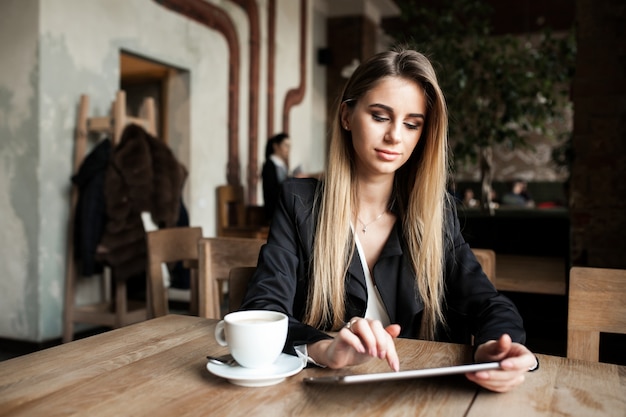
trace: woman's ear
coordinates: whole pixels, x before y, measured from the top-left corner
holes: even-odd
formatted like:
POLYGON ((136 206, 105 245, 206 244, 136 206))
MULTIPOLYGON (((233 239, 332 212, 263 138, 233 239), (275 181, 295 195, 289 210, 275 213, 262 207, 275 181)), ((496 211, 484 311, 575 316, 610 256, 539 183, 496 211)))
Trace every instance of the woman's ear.
POLYGON ((340 116, 341 124, 342 128, 348 131, 350 130, 349 116, 351 113, 351 109, 349 108, 345 102, 341 104, 340 111, 340 116))

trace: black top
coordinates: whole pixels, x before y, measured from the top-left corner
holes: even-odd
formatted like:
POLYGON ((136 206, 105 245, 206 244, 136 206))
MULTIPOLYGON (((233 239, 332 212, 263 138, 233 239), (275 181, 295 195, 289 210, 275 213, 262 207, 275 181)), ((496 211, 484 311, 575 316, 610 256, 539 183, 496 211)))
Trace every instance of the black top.
POLYGON ((278 201, 281 188, 281 184, 278 177, 276 164, 269 157, 264 164, 262 170, 262 180, 264 203, 264 208, 266 219, 268 222, 272 220, 278 201))
MULTIPOLYGON (((265 309, 285 312, 289 317, 289 331, 285 351, 291 352, 294 345, 307 344, 329 337, 319 329, 301 323, 306 307, 307 288, 310 279, 309 266, 311 261, 317 212, 313 212, 315 193, 321 183, 315 179, 289 179, 283 183, 282 194, 271 226, 267 244, 261 250, 258 264, 241 309, 265 309)), ((522 320, 514 304, 506 297, 498 292, 481 269, 480 265, 461 235, 454 207, 450 207, 446 216, 446 227, 450 228, 452 238, 445 241, 445 293, 444 314, 448 326, 437 329, 436 340, 460 343, 470 343, 473 334, 476 345, 508 333, 514 342, 524 343, 525 337, 522 320)), ((400 337, 418 338, 424 305, 416 290, 415 277, 403 242, 401 221, 397 221, 373 269, 373 277, 391 322, 401 325, 400 337)), ((364 316, 367 305, 367 292, 364 271, 356 250, 346 275, 346 321, 355 316, 364 316)))

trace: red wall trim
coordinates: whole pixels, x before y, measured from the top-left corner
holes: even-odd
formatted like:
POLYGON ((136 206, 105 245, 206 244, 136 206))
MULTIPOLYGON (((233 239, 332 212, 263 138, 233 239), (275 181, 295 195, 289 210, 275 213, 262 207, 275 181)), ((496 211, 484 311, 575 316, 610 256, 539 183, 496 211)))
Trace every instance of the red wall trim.
POLYGON ((276 0, 269 0, 268 9, 268 43, 267 52, 268 56, 267 65, 267 134, 266 140, 273 136, 276 132, 274 132, 274 95, 275 63, 275 34, 276 12, 276 0))
POLYGON ((306 47, 307 41, 307 17, 308 13, 307 0, 300 0, 300 61, 300 85, 295 89, 289 90, 286 95, 283 108, 283 131, 289 134, 289 113, 292 107, 302 102, 306 91, 306 77, 307 55, 306 47))
POLYGON ((245 10, 248 18, 250 31, 249 36, 249 59, 250 63, 249 82, 249 112, 248 153, 247 186, 247 199, 249 204, 255 205, 257 201, 257 187, 259 180, 258 155, 258 133, 259 93, 260 41, 259 14, 256 0, 232 0, 245 10))
POLYGON ((240 66, 239 57, 239 44, 234 24, 228 15, 221 9, 203 0, 152 0, 164 7, 181 14, 219 32, 225 37, 229 50, 228 121, 228 149, 227 180, 228 184, 237 185, 241 183, 240 176, 240 170, 238 140, 239 91, 240 87, 238 80, 240 66))

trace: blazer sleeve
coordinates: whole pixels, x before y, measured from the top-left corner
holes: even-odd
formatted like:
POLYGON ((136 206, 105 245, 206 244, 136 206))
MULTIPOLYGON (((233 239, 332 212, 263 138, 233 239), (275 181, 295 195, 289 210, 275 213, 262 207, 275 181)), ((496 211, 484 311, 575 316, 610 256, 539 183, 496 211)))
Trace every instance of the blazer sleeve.
POLYGON ((498 339, 504 333, 508 333, 514 342, 524 343, 526 338, 523 321, 514 303, 504 295, 499 293, 483 271, 472 251, 462 236, 457 215, 452 206, 446 213, 447 235, 446 241, 445 278, 445 304, 447 324, 446 332, 452 341, 463 343, 468 343, 472 334, 476 346, 490 340, 498 339))
POLYGON ((318 181, 310 179, 287 179, 282 186, 282 191, 270 229, 267 243, 261 248, 257 268, 248 287, 241 309, 258 309, 279 311, 285 313, 289 318, 288 336, 284 351, 295 355, 293 346, 312 343, 331 337, 322 331, 301 322, 305 312, 309 277, 309 264, 311 257, 315 218, 313 211, 313 203, 318 181))

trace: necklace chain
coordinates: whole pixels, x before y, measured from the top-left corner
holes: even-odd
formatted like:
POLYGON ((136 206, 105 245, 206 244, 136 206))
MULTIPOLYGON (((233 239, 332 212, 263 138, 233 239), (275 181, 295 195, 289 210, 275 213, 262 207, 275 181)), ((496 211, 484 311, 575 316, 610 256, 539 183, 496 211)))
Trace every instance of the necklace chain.
POLYGON ((374 219, 371 221, 367 223, 364 223, 357 215, 357 219, 362 225, 363 226, 361 230, 362 230, 363 234, 366 234, 368 226, 379 220, 387 211, 387 208, 385 208, 385 210, 381 213, 374 219))

